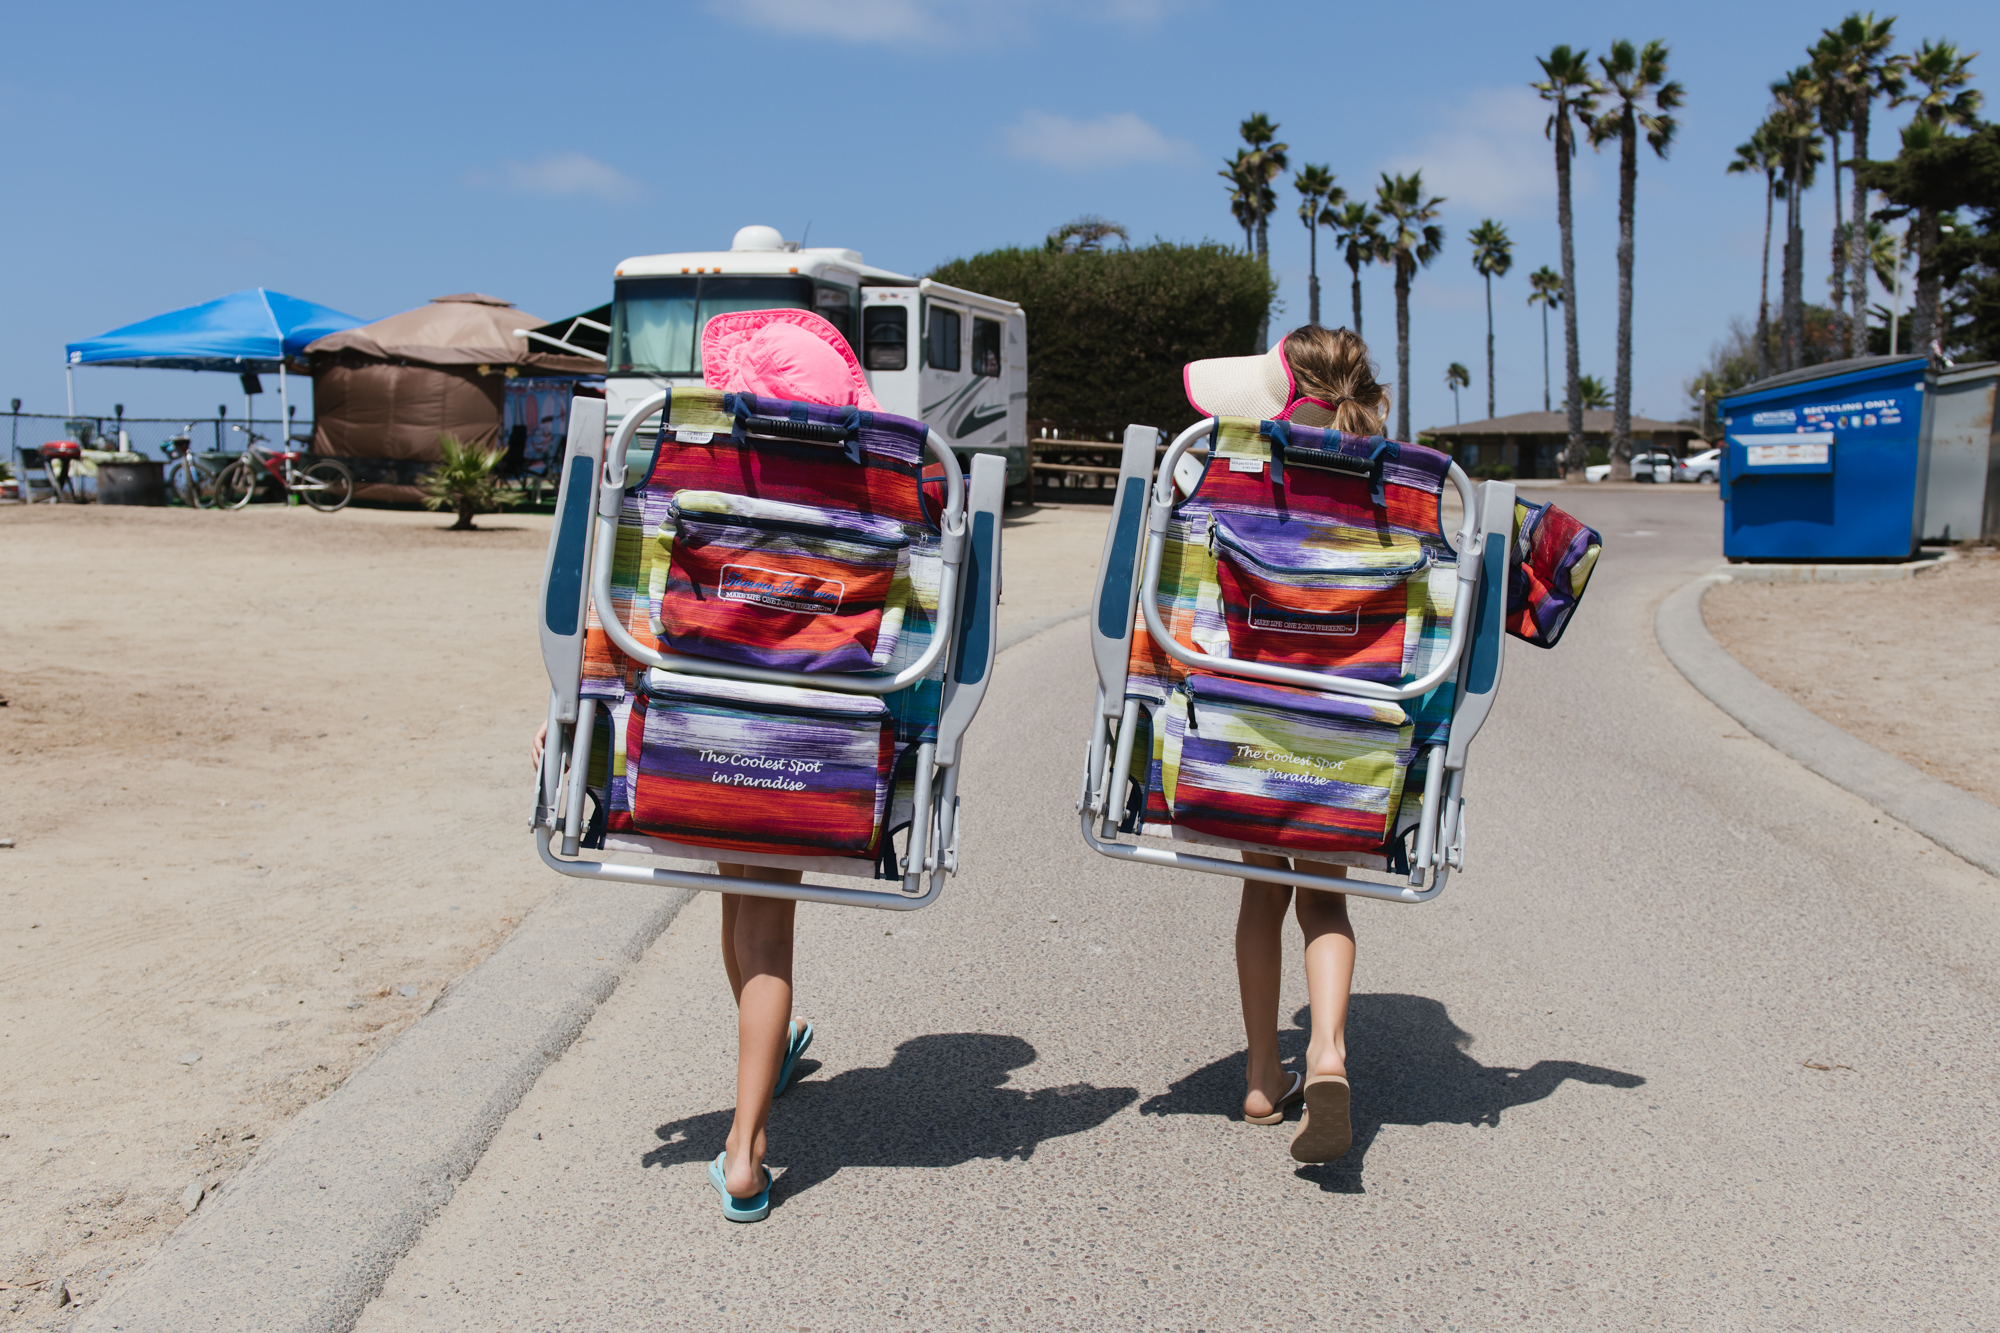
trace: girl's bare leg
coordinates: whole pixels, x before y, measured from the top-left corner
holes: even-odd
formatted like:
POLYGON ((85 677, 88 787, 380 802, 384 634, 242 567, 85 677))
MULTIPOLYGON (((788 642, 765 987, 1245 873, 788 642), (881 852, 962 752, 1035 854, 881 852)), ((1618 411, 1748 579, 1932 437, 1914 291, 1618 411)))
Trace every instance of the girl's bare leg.
MULTIPOLYGON (((735 1114, 726 1144, 725 1187, 736 1197, 753 1197, 765 1187, 766 1124, 788 1039, 791 1015, 795 901, 725 893, 723 897, 723 960, 739 1010, 739 1058, 735 1114)), ((797 883, 798 872, 722 863, 717 869, 727 876, 797 883)))
MULTIPOLYGON (((1235 936, 1235 951, 1247 1047, 1245 1115, 1268 1116, 1291 1086, 1280 1065, 1277 1030, 1282 964, 1282 928, 1292 893, 1291 886, 1245 878, 1235 936)), ((1242 855, 1247 865, 1286 868, 1285 858, 1244 851, 1242 855)))
MULTIPOLYGON (((1356 956, 1356 947, 1345 894, 1299 888, 1294 911, 1305 940, 1306 975, 1312 1025, 1307 1054, 1307 1075, 1345 1074, 1345 1027, 1356 956)), ((1297 870, 1344 878, 1343 866, 1299 860, 1297 870)))

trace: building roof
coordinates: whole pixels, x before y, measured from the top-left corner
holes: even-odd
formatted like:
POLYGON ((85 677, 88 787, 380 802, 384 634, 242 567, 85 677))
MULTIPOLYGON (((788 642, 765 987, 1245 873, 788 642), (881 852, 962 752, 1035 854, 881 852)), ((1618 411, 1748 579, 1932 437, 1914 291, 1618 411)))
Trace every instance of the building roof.
MULTIPOLYGON (((1528 412, 1460 424, 1435 427, 1424 430, 1423 435, 1436 438, 1549 435, 1566 436, 1568 432, 1567 414, 1563 412, 1528 412)), ((1630 419, 1633 435, 1677 434, 1688 437, 1698 437, 1702 432, 1696 427, 1682 423, 1660 421, 1635 416, 1630 419)), ((1583 414, 1585 434, 1608 434, 1612 431, 1613 413, 1610 409, 1586 409, 1583 414)))

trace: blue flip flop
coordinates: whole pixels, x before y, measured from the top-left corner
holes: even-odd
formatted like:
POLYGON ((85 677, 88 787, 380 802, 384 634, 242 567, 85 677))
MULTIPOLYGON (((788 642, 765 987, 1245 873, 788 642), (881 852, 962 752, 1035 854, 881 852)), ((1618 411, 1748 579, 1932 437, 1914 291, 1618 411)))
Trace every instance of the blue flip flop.
POLYGON ((783 1095, 790 1085, 798 1060, 811 1045, 814 1037, 814 1030, 810 1022, 802 1024, 794 1022, 788 1025, 789 1038, 786 1053, 773 1094, 773 1098, 783 1095))
POLYGON ((731 1195, 727 1190, 725 1178, 726 1149, 709 1164, 708 1173, 711 1184, 721 1197, 723 1213, 731 1222, 746 1223, 761 1221, 768 1215, 770 1208, 770 1192, 772 1177, 768 1167, 764 1168, 765 1186, 758 1194, 746 1198, 731 1195))

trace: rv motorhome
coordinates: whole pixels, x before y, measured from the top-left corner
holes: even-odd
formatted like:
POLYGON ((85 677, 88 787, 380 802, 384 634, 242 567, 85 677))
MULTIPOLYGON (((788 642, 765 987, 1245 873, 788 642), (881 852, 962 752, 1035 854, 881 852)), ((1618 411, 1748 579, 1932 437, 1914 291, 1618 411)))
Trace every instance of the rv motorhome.
POLYGON ((921 420, 957 451, 968 470, 974 451, 1003 454, 1009 500, 1028 498, 1026 319, 1020 305, 868 266, 856 250, 787 244, 775 228, 752 225, 738 230, 728 251, 661 254, 626 259, 616 270, 606 371, 607 425, 614 432, 631 406, 664 388, 700 384, 699 341, 708 319, 718 314, 746 309, 793 308, 814 310, 836 327, 858 352, 872 391, 885 411, 921 420))

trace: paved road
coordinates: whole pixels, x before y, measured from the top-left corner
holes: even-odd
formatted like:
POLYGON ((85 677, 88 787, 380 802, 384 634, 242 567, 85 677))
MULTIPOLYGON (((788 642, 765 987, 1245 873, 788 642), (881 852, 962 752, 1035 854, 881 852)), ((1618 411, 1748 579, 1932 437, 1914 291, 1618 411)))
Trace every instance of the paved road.
POLYGON ((1081 632, 1071 624, 1006 655, 967 772, 968 868, 936 907, 909 918, 811 906, 801 909, 801 997, 819 1026, 818 1067, 774 1114, 775 1210, 759 1227, 726 1224, 703 1175, 730 1115, 734 1030, 710 895, 699 895, 569 1053, 545 1075, 361 1321, 363 1330, 928 1329, 1604 1328, 1901 1330, 2000 1326, 1994 1262, 2000 886, 1749 737, 1677 676, 1653 644, 1652 610, 1665 593, 1715 563, 1719 509, 1709 488, 1565 495, 1610 541, 1597 583, 1559 651, 1513 650, 1500 712, 1475 750, 1469 872, 1433 905, 1357 905, 1360 960, 1350 1033, 1358 1139, 1344 1162, 1299 1170, 1284 1150, 1289 1131, 1237 1120, 1242 1046, 1229 944, 1235 893, 1226 883, 1105 862, 1080 845, 1070 804, 1090 693, 1081 632))

